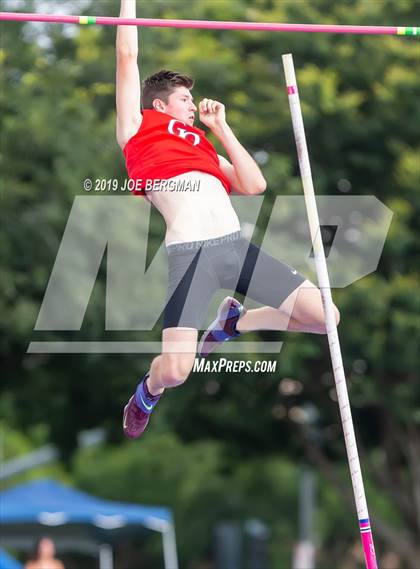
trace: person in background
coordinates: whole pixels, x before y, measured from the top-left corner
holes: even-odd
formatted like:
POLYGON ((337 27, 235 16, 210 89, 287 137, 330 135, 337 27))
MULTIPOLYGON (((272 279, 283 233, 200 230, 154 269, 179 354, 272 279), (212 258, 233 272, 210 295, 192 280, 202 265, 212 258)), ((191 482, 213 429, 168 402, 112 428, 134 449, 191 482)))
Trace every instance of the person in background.
POLYGON ((37 541, 34 550, 33 559, 30 559, 25 565, 25 569, 65 569, 64 563, 55 557, 56 553, 54 542, 48 537, 43 537, 37 541))

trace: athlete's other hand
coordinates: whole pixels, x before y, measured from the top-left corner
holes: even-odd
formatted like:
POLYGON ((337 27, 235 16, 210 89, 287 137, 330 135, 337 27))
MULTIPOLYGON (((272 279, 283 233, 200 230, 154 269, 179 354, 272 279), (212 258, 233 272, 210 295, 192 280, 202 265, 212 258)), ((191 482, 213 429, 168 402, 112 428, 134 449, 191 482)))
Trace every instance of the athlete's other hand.
POLYGON ((225 106, 221 102, 205 98, 199 104, 199 118, 201 122, 212 130, 216 129, 221 126, 226 122, 225 111, 225 106))

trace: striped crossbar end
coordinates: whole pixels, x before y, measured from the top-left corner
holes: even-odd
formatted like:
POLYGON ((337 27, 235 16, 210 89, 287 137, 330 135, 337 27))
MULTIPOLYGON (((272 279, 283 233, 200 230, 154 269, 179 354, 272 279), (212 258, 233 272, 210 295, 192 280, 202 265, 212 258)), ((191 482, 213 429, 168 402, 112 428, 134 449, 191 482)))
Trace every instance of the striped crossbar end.
POLYGON ((397 27, 397 35, 420 35, 420 27, 397 27))
POLYGON ((79 24, 84 25, 95 25, 96 23, 96 17, 88 16, 80 16, 79 19, 79 24))

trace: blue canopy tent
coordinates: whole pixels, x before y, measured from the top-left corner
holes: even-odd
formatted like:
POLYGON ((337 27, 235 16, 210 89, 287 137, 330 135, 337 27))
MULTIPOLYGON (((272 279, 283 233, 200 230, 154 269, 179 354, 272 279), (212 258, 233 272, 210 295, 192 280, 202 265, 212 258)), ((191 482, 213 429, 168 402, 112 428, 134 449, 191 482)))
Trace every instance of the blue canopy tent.
POLYGON ((34 524, 66 529, 62 536, 73 539, 73 543, 80 543, 86 540, 79 528, 88 526, 94 529, 90 542, 95 541, 99 546, 100 568, 112 569, 112 549, 107 538, 115 535, 131 526, 162 533, 165 569, 178 569, 174 526, 170 510, 162 507, 143 506, 104 500, 72 488, 59 484, 53 480, 45 479, 29 482, 0 493, 0 520, 2 528, 2 541, 4 545, 19 546, 28 535, 33 536, 34 524))
POLYGON ((7 552, 0 548, 0 569, 23 569, 23 565, 15 559, 8 554, 7 552))

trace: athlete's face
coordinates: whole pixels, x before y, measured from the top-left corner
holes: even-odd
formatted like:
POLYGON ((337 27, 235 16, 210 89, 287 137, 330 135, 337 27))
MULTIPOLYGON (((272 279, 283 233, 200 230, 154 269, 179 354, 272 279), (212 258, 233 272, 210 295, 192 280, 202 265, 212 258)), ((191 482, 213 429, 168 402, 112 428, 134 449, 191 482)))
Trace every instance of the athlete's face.
POLYGON ((155 109, 170 115, 190 126, 193 126, 195 115, 197 108, 194 103, 190 91, 185 87, 179 85, 169 96, 166 104, 160 100, 155 100, 160 105, 154 104, 155 109))

